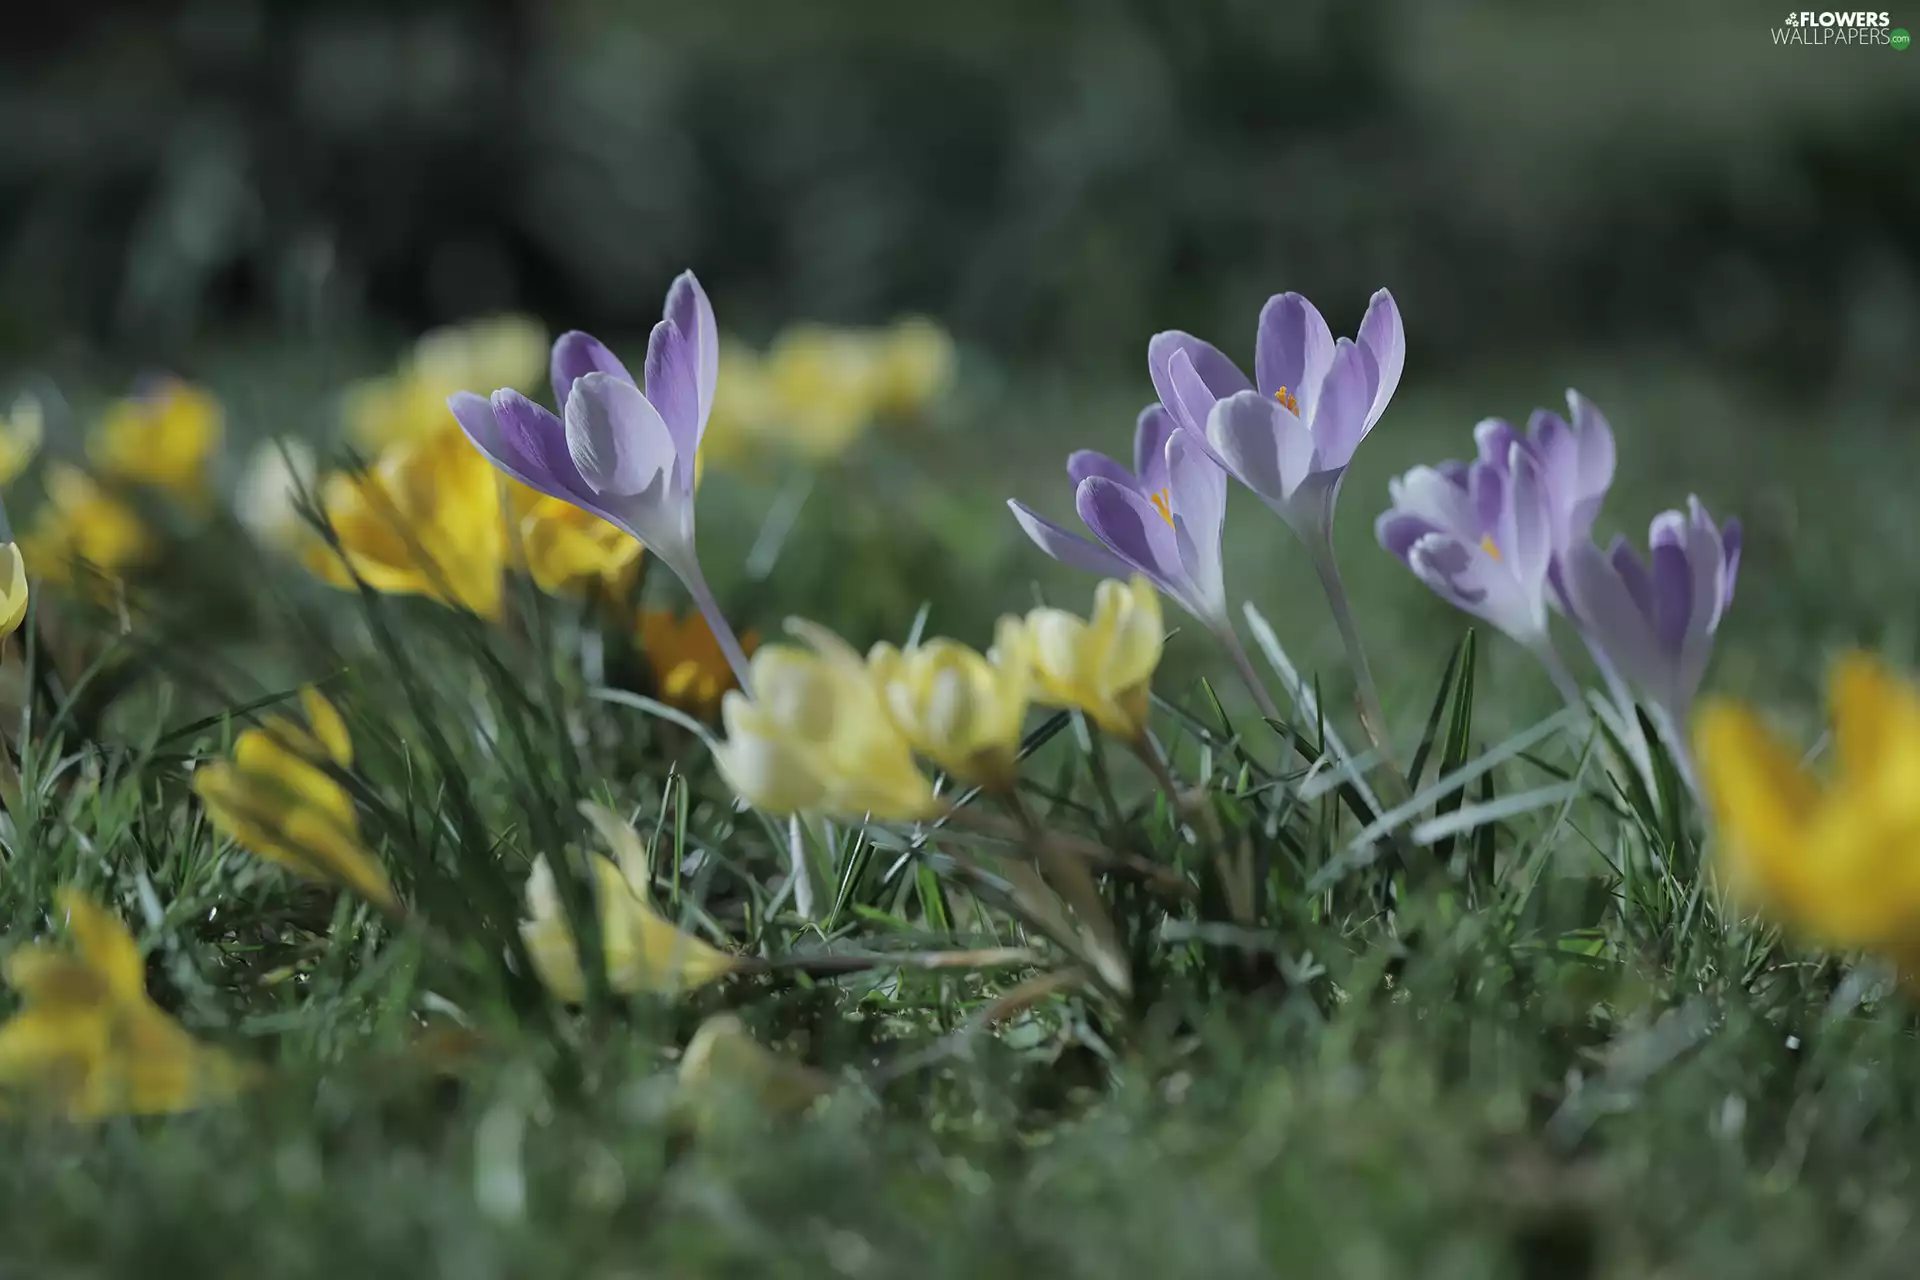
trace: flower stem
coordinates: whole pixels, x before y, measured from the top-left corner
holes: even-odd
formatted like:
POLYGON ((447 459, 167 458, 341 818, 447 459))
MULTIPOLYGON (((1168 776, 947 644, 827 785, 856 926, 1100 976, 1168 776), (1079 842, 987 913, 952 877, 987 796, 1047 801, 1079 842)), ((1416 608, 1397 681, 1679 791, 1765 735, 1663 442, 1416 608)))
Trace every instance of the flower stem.
POLYGON ((1386 721, 1375 682, 1352 614, 1348 597, 1332 547, 1330 529, 1307 539, 1311 555, 1355 678, 1359 716, 1362 728, 1372 745, 1391 768, 1393 761, 1386 721))
POLYGON ((679 575, 702 614, 732 669, 742 691, 750 698, 753 693, 748 660, 741 645, 700 570, 695 560, 679 575))
POLYGON ((1573 678, 1558 654, 1550 639, 1543 636, 1531 649, 1546 670, 1556 689, 1561 695, 1569 708, 1573 710, 1583 723, 1591 719, 1591 713, 1579 685, 1573 678))
POLYGON ((1250 691, 1261 714, 1270 721, 1283 719, 1280 712, 1254 668, 1231 623, 1223 621, 1214 627, 1214 633, 1226 650, 1238 673, 1250 691))

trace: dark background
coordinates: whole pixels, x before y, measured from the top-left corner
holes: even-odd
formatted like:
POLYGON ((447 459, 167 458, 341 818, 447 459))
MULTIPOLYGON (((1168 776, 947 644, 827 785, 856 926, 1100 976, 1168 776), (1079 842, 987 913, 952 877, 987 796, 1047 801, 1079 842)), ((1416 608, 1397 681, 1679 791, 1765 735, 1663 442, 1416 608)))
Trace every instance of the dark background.
POLYGON ((1375 4, 1257 0, 1037 0, 625 3, 608 0, 307 0, 82 0, 54 6, 10 5, 0 23, 0 360, 33 363, 65 349, 132 365, 177 362, 206 343, 374 335, 384 342, 477 311, 529 309, 553 324, 625 331, 648 323, 673 272, 695 266, 733 329, 757 338, 795 316, 860 322, 925 311, 1004 360, 1094 375, 1137 371, 1147 334, 1176 324, 1230 339, 1271 291, 1300 288, 1348 330, 1372 287, 1394 287, 1429 371, 1580 345, 1690 348, 1689 358, 1794 395, 1866 381, 1883 390, 1913 387, 1920 180, 1909 158, 1920 115, 1920 52, 1775 47, 1776 5, 1627 3, 1586 6, 1451 0, 1375 4))

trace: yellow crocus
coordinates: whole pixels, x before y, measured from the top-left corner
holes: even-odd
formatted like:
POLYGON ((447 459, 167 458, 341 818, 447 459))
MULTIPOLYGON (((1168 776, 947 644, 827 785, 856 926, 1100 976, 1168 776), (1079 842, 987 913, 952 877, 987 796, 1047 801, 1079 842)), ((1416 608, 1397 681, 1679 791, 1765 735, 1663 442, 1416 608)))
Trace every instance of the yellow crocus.
POLYGON ((102 477, 122 483, 149 485, 196 504, 206 498, 208 465, 220 443, 224 425, 218 401, 207 391, 177 379, 166 379, 145 394, 116 401, 90 435, 87 444, 88 457, 102 477))
POLYGON ((15 402, 10 412, 0 420, 0 487, 10 483, 25 471, 39 451, 44 440, 44 414, 40 402, 30 395, 22 395, 15 402))
POLYGON ((786 645, 763 645, 751 661, 752 699, 735 690, 722 699, 722 717, 728 738, 717 751, 717 764, 736 793, 749 804, 773 814, 813 809, 856 821, 867 815, 882 821, 916 821, 937 815, 944 807, 914 762, 912 746, 888 711, 879 688, 861 656, 836 635, 812 623, 792 619, 788 628, 810 644, 809 651, 786 645))
POLYGON ((758 353, 730 338, 724 338, 720 345, 716 388, 711 415, 700 445, 701 460, 710 458, 723 466, 738 465, 774 439, 775 404, 764 362, 758 353))
MULTIPOLYGON (((640 615, 636 634, 660 700, 702 720, 714 717, 726 692, 739 687, 734 672, 704 616, 696 611, 681 617, 668 610, 649 610, 640 615)), ((758 648, 758 636, 750 630, 740 636, 743 651, 751 656, 758 648)))
POLYGON ((677 1079, 680 1108, 696 1128, 708 1129, 743 1106, 765 1116, 791 1115, 802 1111, 834 1087, 832 1076, 779 1055, 758 1043, 735 1014, 719 1014, 704 1021, 687 1044, 680 1061, 677 1079))
MULTIPOLYGON (((649 904, 649 874, 643 845, 627 823, 600 806, 581 806, 619 862, 597 853, 591 854, 604 960, 609 988, 622 994, 649 993, 670 995, 717 980, 738 967, 738 959, 677 928, 649 904)), ((576 940, 570 928, 550 864, 544 855, 536 860, 526 887, 528 917, 521 925, 521 935, 539 978, 559 999, 574 1003, 584 1000, 586 987, 576 940)))
POLYGON ((13 951, 5 960, 6 982, 22 995, 23 1008, 0 1028, 0 1089, 52 1107, 74 1120, 91 1120, 113 1115, 180 1112, 229 1098, 246 1083, 247 1070, 221 1051, 202 1044, 148 998, 138 944, 120 921, 75 889, 66 889, 58 896, 74 943, 71 949, 37 941, 13 951))
POLYGON ((137 512, 78 469, 61 463, 48 467, 45 476, 46 499, 23 541, 24 554, 42 579, 63 584, 75 581, 82 562, 106 577, 115 580, 148 557, 153 547, 152 536, 137 512))
POLYGON ((24 559, 18 544, 8 542, 0 545, 0 640, 10 636, 19 629, 24 620, 29 601, 29 590, 24 559))
POLYGON ((346 561, 324 542, 310 546, 304 560, 311 572, 333 585, 351 589, 354 580, 348 566, 375 591, 392 594, 418 594, 445 604, 457 604, 491 620, 500 616, 506 538, 496 471, 450 420, 444 428, 417 441, 387 450, 367 472, 330 474, 321 485, 321 505, 340 542, 346 561))
POLYGON ((765 365, 773 411, 782 439, 797 452, 815 459, 842 453, 876 418, 883 366, 880 345, 867 333, 800 323, 781 333, 768 352, 765 365))
POLYGON ((639 541, 603 519, 561 499, 540 493, 508 479, 508 511, 517 524, 520 552, 529 575, 541 591, 555 596, 575 591, 585 584, 596 584, 605 596, 619 601, 629 595, 645 550, 639 541))
POLYGON ((1136 574, 1128 584, 1110 579, 1098 584, 1092 618, 1084 620, 1063 610, 1047 608, 1033 610, 1025 620, 1032 648, 1036 700, 1045 704, 1082 710, 1103 730, 1127 741, 1138 740, 1145 732, 1150 705, 1150 683, 1164 650, 1164 628, 1158 595, 1148 580, 1136 574))
POLYGON ((526 317, 509 315, 478 319, 424 333, 392 374, 364 380, 350 387, 343 398, 342 415, 351 441, 371 454, 431 437, 452 421, 445 400, 460 390, 475 390, 483 394, 504 386, 524 390, 535 384, 545 370, 548 355, 547 334, 539 322, 526 317))
POLYGON ((966 782, 1003 789, 1011 786, 1031 687, 1031 647, 1025 623, 1014 616, 1000 619, 994 650, 987 656, 951 639, 939 638, 904 651, 887 644, 876 645, 869 655, 869 665, 896 724, 918 752, 966 782))
POLYGON ((398 910, 398 901, 387 873, 362 840, 351 796, 328 771, 328 764, 344 770, 353 760, 352 742, 340 713, 316 690, 308 686, 300 694, 306 725, 276 716, 238 736, 231 761, 205 762, 193 774, 193 784, 215 828, 251 853, 305 878, 347 887, 387 910, 398 910))
POLYGON ((875 411, 882 416, 903 417, 920 414, 944 392, 952 381, 955 359, 953 341, 943 329, 924 317, 912 317, 895 322, 881 337, 874 400, 875 411))
POLYGON ((1718 830, 1718 866, 1736 893, 1777 921, 1818 943, 1835 948, 1868 950, 1894 958, 1910 978, 1920 975, 1920 692, 1869 655, 1851 654, 1836 663, 1829 683, 1829 704, 1833 727, 1833 764, 1824 779, 1802 767, 1795 752, 1774 735, 1751 708, 1727 702, 1705 703, 1695 718, 1695 736, 1701 781, 1718 830))

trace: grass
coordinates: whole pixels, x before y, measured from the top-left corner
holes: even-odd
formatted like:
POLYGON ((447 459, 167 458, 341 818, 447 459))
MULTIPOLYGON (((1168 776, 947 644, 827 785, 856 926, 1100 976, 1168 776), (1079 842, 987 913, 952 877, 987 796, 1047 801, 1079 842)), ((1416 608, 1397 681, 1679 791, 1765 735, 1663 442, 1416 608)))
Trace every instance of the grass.
MULTIPOLYGON (((39 604, 105 658, 94 680, 38 704, 20 752, 27 798, 8 823, 0 903, 15 943, 47 931, 53 889, 78 881, 127 918, 146 950, 148 989, 200 1035, 262 1065, 265 1082, 234 1104, 179 1117, 80 1126, 15 1106, 0 1174, 0 1264, 19 1275, 987 1275, 1638 1277, 1904 1274, 1913 1246, 1920 1070, 1910 1010, 1872 969, 1797 950, 1726 909, 1705 886, 1697 815, 1633 813, 1579 733, 1555 731, 1403 824, 1575 779, 1572 795, 1442 839, 1354 856, 1366 805, 1349 787, 1304 785, 1290 740, 1320 755, 1321 722, 1265 725, 1195 628, 1172 640, 1155 720, 1188 798, 1179 810, 1113 745, 1037 715, 1026 801, 1047 823, 1172 873, 1179 891, 1121 870, 1099 884, 1132 970, 1128 997, 1032 984, 1074 962, 966 877, 960 861, 1004 857, 969 835, 834 831, 816 842, 816 911, 795 910, 783 831, 733 807, 697 741, 587 679, 579 611, 521 593, 516 626, 492 629, 421 601, 328 592, 216 521, 180 528, 125 634, 69 601, 39 604), (1046 957, 1032 968, 926 972, 885 962, 833 977, 776 965, 674 1002, 592 993, 583 1011, 555 1006, 512 958, 521 887, 534 855, 592 842, 576 805, 589 798, 635 819, 667 913, 769 959, 1032 944, 1046 957), (260 863, 213 836, 187 786, 188 761, 220 752, 257 701, 320 679, 352 724, 362 819, 415 910, 401 923, 260 863), (674 1085, 675 1056, 702 1019, 722 1009, 840 1085, 798 1119, 740 1104, 691 1126, 674 1085)), ((1506 745, 1555 707, 1548 683, 1499 636, 1475 635, 1370 542, 1384 477, 1414 462, 1466 452, 1475 417, 1524 411, 1573 380, 1610 412, 1621 438, 1622 474, 1605 521, 1636 526, 1692 489, 1748 522, 1748 560, 1712 682, 1811 721, 1823 654, 1840 641, 1911 649, 1916 547, 1904 488, 1920 448, 1877 413, 1744 400, 1682 366, 1625 355, 1562 373, 1479 371, 1427 389, 1417 371, 1346 485, 1339 550, 1405 763, 1423 742, 1421 787, 1506 745)), ((995 612, 1047 596, 1082 606, 1092 584, 1039 561, 1000 507, 1009 493, 1063 511, 1059 456, 1080 443, 1122 450, 1145 380, 1118 393, 974 381, 927 434, 881 436, 819 479, 764 581, 737 572, 784 477, 710 480, 701 502, 704 558, 732 614, 767 631, 798 611, 865 643, 904 636, 924 604, 928 629, 986 644, 995 612)), ((1232 498, 1228 579, 1321 685, 1326 720, 1356 739, 1335 637, 1298 546, 1243 493, 1232 498)), ((275 404, 272 369, 213 379, 256 422, 275 404)))

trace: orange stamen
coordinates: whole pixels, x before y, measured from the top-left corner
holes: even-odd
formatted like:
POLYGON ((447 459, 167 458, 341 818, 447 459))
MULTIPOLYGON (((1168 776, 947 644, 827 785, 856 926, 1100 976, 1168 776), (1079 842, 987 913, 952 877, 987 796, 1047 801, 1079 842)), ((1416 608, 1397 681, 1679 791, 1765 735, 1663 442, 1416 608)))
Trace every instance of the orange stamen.
POLYGON ((1275 398, 1291 412, 1297 415, 1299 411, 1299 407, 1297 399, 1286 387, 1282 386, 1275 392, 1275 398))
POLYGON ((1161 516, 1171 528, 1174 523, 1170 507, 1169 490, 1163 489, 1149 495, 1150 500, 1161 516))

